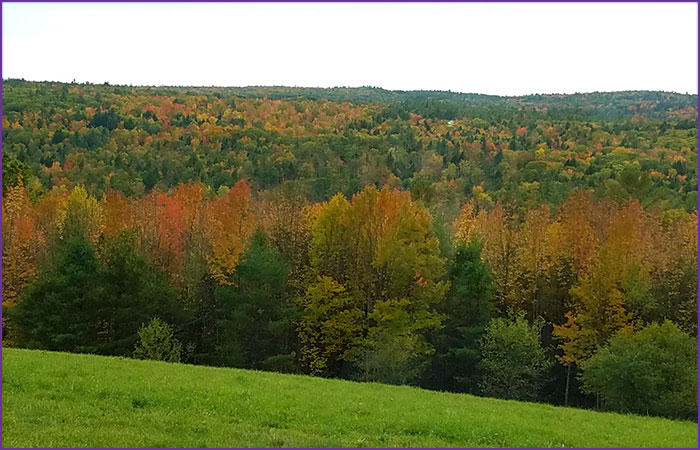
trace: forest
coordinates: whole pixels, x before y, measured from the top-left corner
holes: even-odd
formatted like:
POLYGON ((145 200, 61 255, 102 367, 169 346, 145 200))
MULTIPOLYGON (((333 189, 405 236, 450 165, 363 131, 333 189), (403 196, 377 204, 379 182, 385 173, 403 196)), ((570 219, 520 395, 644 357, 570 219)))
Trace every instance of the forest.
POLYGON ((121 356, 419 386, 436 390, 685 419, 697 418, 697 141, 697 96, 662 92, 627 92, 507 97, 427 91, 389 91, 373 87, 320 89, 273 87, 142 87, 8 80, 2 82, 2 325, 4 346, 121 356))

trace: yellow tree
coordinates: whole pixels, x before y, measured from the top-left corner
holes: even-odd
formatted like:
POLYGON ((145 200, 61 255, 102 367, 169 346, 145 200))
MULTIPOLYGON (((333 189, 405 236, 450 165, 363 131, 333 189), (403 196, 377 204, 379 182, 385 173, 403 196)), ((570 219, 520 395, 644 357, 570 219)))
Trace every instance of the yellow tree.
POLYGON ((656 247, 657 253, 664 255, 664 264, 652 273, 651 282, 653 295, 659 302, 659 309, 663 314, 658 321, 667 318, 675 322, 687 333, 697 336, 697 316, 698 294, 697 288, 698 246, 698 237, 697 233, 698 217, 696 212, 689 214, 682 210, 669 210, 660 219, 663 225, 663 239, 659 239, 656 247))
POLYGON ((290 286, 298 293, 304 288, 307 280, 309 264, 309 246, 311 238, 311 231, 312 221, 309 216, 309 205, 304 196, 291 193, 276 192, 268 194, 262 201, 255 204, 256 217, 258 224, 290 264, 290 272, 288 278, 290 286))
POLYGON ((594 210, 590 192, 580 192, 572 195, 560 206, 557 216, 562 225, 561 229, 563 241, 568 249, 569 256, 573 264, 574 272, 578 274, 587 273, 590 269, 600 244, 599 238, 595 233, 591 223, 594 210))
POLYGON ((128 199, 120 192, 109 192, 104 194, 100 201, 100 205, 104 215, 104 227, 103 232, 106 237, 114 237, 120 232, 128 228, 129 224, 129 206, 128 199))
POLYGON ((96 199, 92 196, 88 195, 87 191, 81 186, 77 186, 71 192, 67 199, 66 205, 64 209, 59 210, 56 219, 57 228, 62 239, 66 239, 75 236, 79 236, 84 237, 96 243, 104 228, 104 218, 102 208, 96 199))
POLYGON ((347 353, 355 347, 361 337, 361 324, 362 312, 354 305, 351 297, 346 290, 344 286, 327 276, 319 276, 316 282, 309 285, 305 293, 300 299, 300 305, 305 312, 298 325, 298 333, 301 345, 301 359, 309 368, 312 374, 331 375, 339 371, 343 360, 347 358, 347 353))
POLYGON ((140 247, 160 269, 164 269, 159 252, 161 247, 159 243, 158 216, 158 205, 157 201, 159 193, 154 189, 152 192, 139 198, 133 198, 129 205, 128 216, 128 228, 133 228, 137 230, 140 247))
POLYGON ((453 224, 453 235, 455 240, 470 243, 475 227, 476 219, 476 211, 473 200, 470 200, 462 206, 459 214, 453 224))
MULTIPOLYGON (((3 211, 2 218, 3 253, 2 258, 2 285, 3 293, 2 304, 4 308, 11 307, 17 304, 22 293, 36 273, 36 259, 41 247, 41 242, 35 231, 35 215, 26 190, 20 180, 20 184, 10 188, 3 199, 2 206, 3 211)), ((3 342, 9 345, 11 337, 11 325, 7 320, 7 314, 3 314, 3 342)))
POLYGON ((213 278, 220 284, 230 284, 229 278, 236 266, 247 243, 254 231, 255 222, 250 201, 251 189, 244 179, 240 179, 232 188, 224 198, 217 198, 207 205, 204 229, 212 251, 207 257, 207 262, 213 278))
POLYGON ((519 238, 518 253, 518 261, 522 268, 521 287, 524 303, 531 307, 533 318, 540 314, 542 310, 538 297, 539 291, 548 280, 549 271, 552 266, 550 238, 556 238, 550 231, 550 214, 549 207, 545 205, 535 209, 531 209, 526 212, 519 238))
POLYGON ((312 265, 318 273, 329 276, 342 284, 349 280, 347 271, 350 263, 349 240, 350 204, 344 196, 339 193, 321 206, 316 212, 312 227, 312 233, 309 248, 310 260, 312 265))
MULTIPOLYGON (((370 185, 348 202, 340 193, 318 210, 312 229, 310 256, 313 270, 321 277, 328 277, 346 289, 348 299, 342 311, 351 311, 354 318, 357 313, 360 339, 352 342, 341 358, 355 363, 362 376, 391 381, 392 373, 409 373, 412 365, 429 350, 421 332, 440 326, 440 317, 433 308, 444 296, 448 286, 442 279, 444 275, 444 262, 439 255, 438 241, 430 232, 430 215, 410 199, 410 193, 386 189, 379 191, 370 185), (395 360, 396 364, 390 367, 382 362, 378 355, 385 354, 389 348, 403 353, 405 357, 395 360)), ((304 313, 314 317, 314 310, 304 313)), ((317 308, 328 307, 321 304, 317 308)))
POLYGON ((652 288, 650 275, 664 264, 663 250, 658 248, 661 235, 660 222, 651 215, 645 212, 638 201, 634 200, 623 206, 612 218, 606 230, 607 239, 604 245, 605 251, 614 256, 610 268, 611 276, 617 277, 620 291, 623 293, 625 309, 639 320, 648 321, 659 318, 658 304, 651 292, 652 288))
MULTIPOLYGON (((584 275, 579 279, 579 283, 571 290, 573 312, 579 331, 578 335, 579 342, 574 345, 581 350, 580 358, 586 359, 601 346, 606 343, 609 338, 621 329, 634 327, 633 317, 625 308, 625 297, 620 285, 621 275, 618 263, 618 256, 604 247, 594 265, 592 273, 584 275)), ((560 334, 565 330, 560 327, 560 334)))
POLYGON ((569 390, 571 370, 572 366, 581 364, 587 357, 593 353, 593 340, 590 331, 581 329, 577 322, 577 317, 570 311, 565 314, 566 320, 565 324, 553 326, 553 335, 559 343, 558 346, 562 353, 555 356, 558 361, 567 368, 567 372, 565 390, 565 405, 568 405, 569 390))
POLYGON ((65 209, 67 201, 68 193, 65 187, 54 187, 52 190, 44 194, 38 199, 34 208, 36 215, 36 221, 37 233, 47 246, 50 246, 59 239, 59 234, 57 226, 57 217, 62 214, 65 209))
POLYGON ((180 278, 185 281, 189 299, 194 300, 197 296, 197 287, 208 270, 206 258, 210 250, 205 233, 205 218, 206 196, 209 188, 199 181, 195 183, 179 184, 172 194, 173 201, 177 203, 181 211, 183 252, 180 278))
POLYGON ((522 294, 519 291, 518 281, 522 268, 519 262, 518 242, 519 234, 514 225, 514 218, 506 213, 500 201, 493 210, 489 212, 482 210, 477 217, 476 224, 476 232, 483 242, 482 258, 491 271, 496 289, 495 296, 497 304, 503 309, 521 309, 525 306, 522 294))

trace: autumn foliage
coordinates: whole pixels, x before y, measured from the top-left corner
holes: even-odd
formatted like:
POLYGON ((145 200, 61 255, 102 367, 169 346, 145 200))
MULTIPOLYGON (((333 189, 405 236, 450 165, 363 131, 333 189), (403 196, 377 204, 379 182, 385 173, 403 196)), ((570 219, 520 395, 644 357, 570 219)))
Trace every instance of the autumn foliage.
MULTIPOLYGON (((12 82, 3 90, 3 344, 40 348, 131 356, 147 323, 157 323, 177 346, 177 358, 185 362, 312 374, 595 407, 594 385, 622 404, 608 389, 618 385, 594 379, 582 390, 580 373, 587 365, 605 376, 613 354, 628 354, 624 346, 633 343, 653 355, 660 322, 683 342, 697 335, 697 128, 686 98, 658 93, 657 109, 644 109, 634 121, 627 112, 657 94, 592 94, 588 97, 487 99, 462 98, 463 104, 408 93, 389 103, 387 92, 330 90, 323 95, 364 99, 284 97, 297 90, 258 88, 219 92, 203 88, 165 90, 12 82), (648 329, 649 339, 628 338, 648 329)), ((664 406, 664 414, 680 414, 664 406)))

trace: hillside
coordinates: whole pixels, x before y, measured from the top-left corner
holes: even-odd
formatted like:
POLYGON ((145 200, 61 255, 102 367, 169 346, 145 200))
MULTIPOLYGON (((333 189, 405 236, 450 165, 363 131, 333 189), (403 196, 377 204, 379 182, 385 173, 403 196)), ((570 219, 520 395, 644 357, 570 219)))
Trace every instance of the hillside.
POLYGON ((350 196, 369 184, 411 190, 413 197, 453 218, 459 202, 470 196, 476 187, 495 200, 522 202, 533 197, 538 203, 560 204, 573 189, 593 189, 597 195, 623 200, 635 197, 648 206, 694 210, 697 202, 697 96, 644 91, 510 97, 431 91, 389 91, 377 88, 199 87, 131 87, 27 82, 7 79, 3 83, 3 194, 21 178, 33 199, 55 187, 81 185, 98 197, 110 190, 140 196, 155 189, 167 192, 182 183, 200 181, 216 192, 230 188, 241 178, 251 182, 254 192, 285 188, 313 200, 327 200, 339 192, 350 196))
POLYGON ((3 447, 74 447, 265 446, 393 446, 594 447, 697 447, 697 427, 695 423, 582 410, 427 391, 415 388, 351 382, 308 377, 83 355, 44 352, 4 348, 3 353, 3 447))

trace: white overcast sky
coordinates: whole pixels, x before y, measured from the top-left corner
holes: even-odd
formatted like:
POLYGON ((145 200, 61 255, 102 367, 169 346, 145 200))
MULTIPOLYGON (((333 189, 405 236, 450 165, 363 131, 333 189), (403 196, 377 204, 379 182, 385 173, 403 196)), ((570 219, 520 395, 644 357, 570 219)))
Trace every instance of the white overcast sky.
POLYGON ((515 4, 511 3, 373 4, 259 4, 162 4, 80 4, 2 3, 2 78, 146 85, 243 86, 250 85, 275 85, 323 87, 368 85, 401 90, 424 89, 507 95, 625 90, 661 90, 698 94, 698 7, 696 3, 634 4, 515 4))

